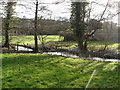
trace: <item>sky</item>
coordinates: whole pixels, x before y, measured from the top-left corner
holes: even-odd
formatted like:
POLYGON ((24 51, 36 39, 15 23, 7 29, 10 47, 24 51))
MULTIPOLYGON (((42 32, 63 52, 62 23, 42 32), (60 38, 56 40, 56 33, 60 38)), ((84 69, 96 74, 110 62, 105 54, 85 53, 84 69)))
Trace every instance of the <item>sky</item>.
MULTIPOLYGON (((49 11, 44 11, 42 12, 40 11, 38 12, 39 14, 40 17, 41 15, 45 18, 48 18, 57 19, 61 17, 64 18, 69 19, 71 14, 70 11, 70 0, 39 0, 40 3, 50 3, 59 2, 63 2, 65 3, 58 4, 54 5, 56 4, 40 4, 39 7, 40 5, 39 9, 42 6, 47 6, 47 8, 51 11, 47 12, 49 11)), ((24 18, 22 17, 27 18, 34 18, 34 16, 35 16, 33 11, 35 11, 35 5, 32 3, 36 1, 34 0, 19 0, 18 3, 19 4, 23 4, 28 8, 34 8, 31 10, 32 9, 27 9, 23 6, 18 6, 17 4, 16 9, 16 16, 19 17, 24 18)), ((95 16, 97 20, 99 16, 100 16, 104 9, 104 7, 100 5, 92 4, 92 7, 91 18, 95 18, 95 16)), ((112 8, 108 8, 107 12, 105 14, 106 17, 109 13, 109 12, 113 14, 118 12, 118 8, 117 4, 113 4, 113 2, 116 2, 120 0, 110 0, 110 3, 114 6, 116 7, 112 8)), ((100 4, 104 4, 105 6, 108 0, 88 0, 86 1, 93 2, 98 2, 100 4)), ((116 17, 112 18, 112 22, 113 21, 117 23, 118 21, 118 14, 116 17)), ((83 0, 72 0, 75 1, 85 1, 83 0)))

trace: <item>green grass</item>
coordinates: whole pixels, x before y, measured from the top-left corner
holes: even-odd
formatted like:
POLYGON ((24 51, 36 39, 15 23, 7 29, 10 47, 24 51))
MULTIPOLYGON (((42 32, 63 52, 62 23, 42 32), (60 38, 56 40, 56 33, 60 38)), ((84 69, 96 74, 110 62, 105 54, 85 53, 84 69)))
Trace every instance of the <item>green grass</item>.
MULTIPOLYGON (((94 41, 89 41, 88 44, 88 48, 89 50, 93 50, 94 51, 95 50, 104 49, 105 45, 106 42, 94 41)), ((74 48, 77 44, 76 42, 68 42, 64 41, 66 42, 62 41, 64 42, 51 42, 47 44, 50 44, 55 45, 62 46, 62 49, 70 49, 74 48)), ((117 49, 120 44, 118 43, 108 43, 107 49, 112 49, 110 50, 117 49)), ((60 48, 61 48, 61 47, 60 46, 60 48)))
MULTIPOLYGON (((106 42, 95 41, 95 42, 92 41, 88 43, 88 47, 91 49, 96 50, 101 48, 102 50, 105 46, 106 42)), ((108 44, 107 48, 110 49, 117 49, 120 44, 118 43, 106 43, 108 44)))
MULTIPOLYGON (((34 44, 34 36, 32 35, 28 35, 26 36, 12 36, 11 39, 11 44, 15 44, 19 42, 19 44, 29 44, 27 45, 32 44, 34 44)), ((44 39, 45 44, 47 42, 59 41, 61 41, 65 38, 61 37, 57 36, 59 35, 50 35, 48 36, 44 39)), ((41 43, 41 42, 38 37, 38 42, 40 45, 41 43)), ((39 37, 41 36, 37 36, 39 37)))
MULTIPOLYGON (((45 38, 45 42, 49 47, 49 43, 50 44, 54 46, 57 45, 58 46, 62 46, 63 49, 71 49, 75 47, 76 44, 77 46, 77 43, 75 42, 68 42, 64 41, 66 42, 62 41, 64 40, 64 37, 60 37, 57 35, 50 35, 45 38), (59 41, 61 42, 56 42, 59 41)), ((34 36, 32 35, 29 35, 25 36, 12 36, 11 39, 11 44, 17 44, 15 43, 19 42, 19 44, 24 45, 22 44, 28 45, 26 44, 33 46, 34 44, 34 36)), ((103 49, 105 45, 106 42, 93 41, 89 41, 91 42, 88 42, 88 47, 90 50, 94 50, 103 49)), ((120 44, 116 43, 111 44, 113 43, 109 43, 108 48, 109 49, 117 49, 118 48, 118 44, 119 46, 120 44)), ((42 41, 38 40, 38 44, 41 44, 41 42, 42 41)), ((40 37, 39 35, 38 37, 40 37)))
POLYGON ((3 58, 2 62, 3 62, 2 66, 3 70, 3 75, 2 80, 3 88, 85 88, 86 85, 94 69, 95 70, 96 70, 95 74, 93 78, 88 87, 91 88, 118 88, 119 86, 119 82, 118 82, 120 78, 119 77, 120 73, 118 70, 119 67, 120 69, 120 64, 118 63, 101 62, 95 61, 91 61, 76 59, 62 57, 58 56, 54 56, 43 54, 3 54, 3 58))

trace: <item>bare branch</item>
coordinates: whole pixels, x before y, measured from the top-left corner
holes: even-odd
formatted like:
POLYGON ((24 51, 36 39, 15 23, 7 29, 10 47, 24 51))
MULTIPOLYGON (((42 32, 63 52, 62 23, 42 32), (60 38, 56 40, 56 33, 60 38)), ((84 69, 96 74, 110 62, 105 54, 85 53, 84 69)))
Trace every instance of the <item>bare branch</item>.
POLYGON ((56 5, 61 3, 58 2, 56 3, 39 3, 39 5, 42 4, 56 4, 56 5))
POLYGON ((109 0, 108 1, 102 14, 99 20, 97 21, 101 21, 101 20, 103 17, 106 11, 109 4, 109 0))
POLYGON ((106 5, 95 2, 91 2, 92 5, 92 3, 105 7, 105 6, 106 5))
POLYGON ((30 11, 35 12, 35 10, 31 9, 33 8, 22 4, 18 4, 18 5, 26 8, 27 9, 32 10, 30 11))
MULTIPOLYGON (((99 22, 103 20, 104 19, 102 19, 106 11, 109 4, 109 0, 108 0, 104 10, 102 13, 102 14, 99 20, 97 21, 99 22)), ((93 29, 90 33, 90 34, 87 35, 86 38, 87 39, 93 35, 97 30, 96 28, 94 31, 93 29)))

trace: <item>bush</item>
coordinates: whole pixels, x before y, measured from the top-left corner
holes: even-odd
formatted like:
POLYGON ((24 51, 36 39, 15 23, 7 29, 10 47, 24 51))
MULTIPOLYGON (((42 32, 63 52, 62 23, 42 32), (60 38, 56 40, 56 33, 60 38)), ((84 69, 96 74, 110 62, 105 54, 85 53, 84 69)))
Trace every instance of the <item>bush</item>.
POLYGON ((64 31, 60 31, 59 34, 59 35, 64 37, 64 41, 75 41, 74 33, 73 33, 72 29, 68 29, 64 31))

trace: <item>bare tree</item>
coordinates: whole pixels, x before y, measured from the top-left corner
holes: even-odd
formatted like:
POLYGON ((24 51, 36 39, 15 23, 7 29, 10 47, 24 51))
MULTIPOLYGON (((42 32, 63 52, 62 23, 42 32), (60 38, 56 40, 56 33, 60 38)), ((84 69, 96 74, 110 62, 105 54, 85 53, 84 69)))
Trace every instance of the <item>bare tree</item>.
MULTIPOLYGON (((34 12, 35 16, 34 21, 34 43, 35 41, 34 46, 35 44, 34 52, 36 52, 37 54, 38 50, 38 22, 39 12, 42 11, 51 11, 46 8, 48 4, 58 4, 62 2, 59 2, 47 3, 43 3, 39 1, 41 0, 36 0, 33 2, 28 2, 33 5, 29 6, 28 6, 21 4, 20 5, 25 7, 25 8, 30 10, 34 12), (40 6, 42 5, 47 5, 45 6, 40 6)), ((42 42, 43 44, 44 39, 43 35, 42 37, 41 35, 42 42)), ((40 17, 42 16, 41 14, 40 17)), ((45 37, 46 37, 46 36, 45 35, 45 37)))
POLYGON ((11 26, 12 20, 12 15, 14 14, 14 10, 13 6, 17 5, 16 4, 16 2, 7 2, 7 5, 5 7, 5 11, 6 15, 5 20, 5 24, 4 28, 5 32, 5 42, 3 46, 3 47, 7 47, 9 50, 9 41, 10 43, 9 38, 9 30, 13 29, 12 28, 11 26))
POLYGON ((35 20, 34 29, 35 27, 34 31, 34 35, 35 47, 34 51, 37 53, 38 51, 38 45, 37 32, 37 23, 38 25, 37 21, 38 23, 37 17, 38 19, 38 0, 36 0, 36 7, 35 14, 35 18, 34 22, 35 20))
MULTIPOLYGON (((80 44, 78 44, 79 48, 82 47, 81 49, 80 52, 85 54, 85 53, 88 54, 85 52, 85 49, 87 51, 87 43, 90 38, 91 37, 95 34, 95 32, 98 30, 98 28, 95 28, 93 30, 89 30, 90 32, 84 33, 84 25, 82 23, 84 23, 84 22, 80 22, 77 20, 82 19, 82 17, 80 18, 80 14, 78 12, 80 12, 80 11, 77 11, 77 10, 83 10, 79 8, 79 9, 76 9, 78 6, 76 5, 76 7, 73 8, 75 10, 75 13, 72 12, 73 15, 77 15, 77 12, 79 17, 74 21, 74 24, 75 22, 78 22, 76 23, 76 27, 77 29, 76 29, 76 31, 79 30, 77 33, 77 34, 79 34, 79 31, 80 33, 83 33, 83 34, 80 35, 82 37, 79 37, 79 40, 76 40, 79 41, 80 40, 81 42, 80 44), (80 25, 81 26, 81 30, 83 30, 83 32, 82 31, 80 32, 80 30, 79 29, 80 29, 80 28, 77 28, 77 26, 80 26, 78 24, 80 24, 81 23, 82 25, 80 25), (82 45, 82 46, 79 46, 79 45, 82 45), (83 50, 83 47, 84 47, 84 50, 83 50), (82 39, 82 41, 80 39, 82 39), (76 10, 75 10, 76 9, 76 10)), ((108 10, 108 7, 112 6, 110 5, 110 0, 108 0, 106 5, 100 4, 100 3, 92 2, 92 3, 96 3, 97 5, 100 5, 104 7, 104 9, 103 12, 100 14, 99 15, 95 15, 95 18, 99 16, 99 17, 97 21, 98 23, 96 23, 96 26, 99 26, 101 21, 103 21, 104 19, 108 19, 108 17, 105 17, 106 16, 106 12, 108 13, 107 11, 110 11, 108 10)), ((90 20, 90 17, 91 17, 91 12, 92 12, 92 10, 90 6, 90 9, 88 10, 89 12, 88 12, 87 22, 90 20)), ((84 16, 84 14, 86 15, 86 13, 84 13, 81 16, 83 15, 84 16)), ((86 17, 83 18, 85 19, 86 17)), ((78 2, 75 2, 78 3, 78 2)), ((109 16, 109 14, 108 15, 109 16)), ((80 6, 79 6, 80 7, 80 6)), ((72 24, 73 25, 73 24, 72 24)), ((88 29, 88 28, 87 28, 88 29)), ((79 36, 79 35, 78 35, 79 36)), ((84 55, 83 56, 84 56, 84 55)))

